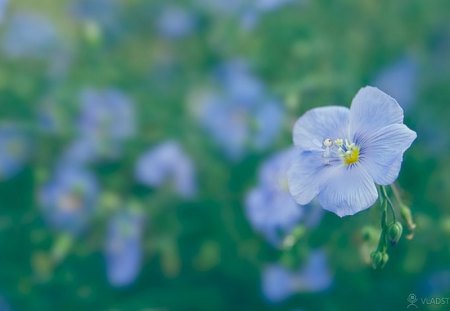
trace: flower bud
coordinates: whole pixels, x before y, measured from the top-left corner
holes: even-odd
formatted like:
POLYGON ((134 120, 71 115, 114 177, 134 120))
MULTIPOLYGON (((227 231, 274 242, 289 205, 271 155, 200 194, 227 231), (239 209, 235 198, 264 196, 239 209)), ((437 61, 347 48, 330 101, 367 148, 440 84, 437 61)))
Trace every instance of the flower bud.
POLYGON ((381 268, 384 268, 387 263, 389 259, 389 255, 385 252, 384 254, 383 252, 382 263, 381 268))
POLYGON ((380 268, 383 263, 383 253, 382 253, 379 251, 375 251, 371 253, 371 257, 372 263, 373 268, 376 269, 380 268))
POLYGON ((410 240, 414 237, 414 232, 416 228, 416 225, 412 217, 412 214, 410 209, 406 206, 402 204, 400 208, 400 212, 403 220, 406 224, 407 233, 406 236, 407 239, 410 240))
POLYGON ((416 227, 416 225, 413 220, 412 216, 411 211, 408 207, 402 204, 400 210, 401 215, 403 219, 406 223, 409 231, 414 231, 416 227))
POLYGON ((387 237, 390 242, 392 246, 393 245, 397 244, 401 237, 402 236, 403 228, 400 222, 396 222, 392 224, 388 227, 387 237))
POLYGON ((380 269, 384 268, 387 263, 389 259, 388 253, 379 251, 373 251, 371 255, 373 269, 380 269))

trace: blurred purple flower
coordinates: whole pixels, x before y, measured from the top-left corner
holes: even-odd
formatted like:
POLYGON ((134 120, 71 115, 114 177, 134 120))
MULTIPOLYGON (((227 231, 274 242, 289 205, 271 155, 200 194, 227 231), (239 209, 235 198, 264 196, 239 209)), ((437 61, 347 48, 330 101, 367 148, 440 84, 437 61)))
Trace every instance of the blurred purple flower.
POLYGON ((133 210, 122 210, 112 217, 109 223, 105 244, 105 252, 107 267, 107 276, 110 284, 115 287, 123 287, 129 285, 134 282, 140 271, 142 262, 142 249, 141 242, 143 233, 144 221, 143 213, 139 210, 133 210))
POLYGON ((284 5, 295 2, 297 3, 305 1, 303 0, 299 1, 291 0, 232 0, 225 1, 219 0, 197 0, 199 6, 209 12, 210 14, 217 15, 217 18, 230 17, 238 20, 238 24, 242 29, 247 30, 252 29, 258 22, 262 14, 278 9, 284 5))
POLYGON ((173 6, 165 6, 160 13, 157 18, 156 23, 156 27, 159 34, 164 37, 172 39, 177 39, 185 37, 193 32, 196 26, 196 18, 192 12, 185 8, 173 6))
POLYGON ((119 19, 119 14, 121 9, 119 0, 73 0, 70 5, 70 11, 73 16, 77 19, 86 22, 92 22, 100 26, 102 30, 107 32, 109 34, 115 34, 119 31, 122 26, 119 19))
MULTIPOLYGON (((293 2, 297 0, 256 0, 255 3, 255 7, 260 10, 263 11, 268 11, 277 9, 284 5, 285 5, 293 2)), ((305 0, 300 0, 300 2, 304 1, 305 0)))
POLYGON ((22 11, 14 15, 7 27, 3 40, 2 48, 6 56, 13 58, 21 58, 25 57, 32 58, 42 58, 49 59, 53 57, 60 43, 59 35, 54 25, 44 16, 34 12, 28 12, 22 11))
POLYGON ((91 173, 80 167, 71 164, 59 167, 58 168, 52 179, 40 189, 39 196, 40 205, 42 206, 44 217, 51 226, 57 230, 74 234, 79 234, 85 229, 97 204, 98 192, 98 187, 96 179, 91 173))
POLYGON ((202 126, 222 149, 229 158, 236 161, 241 159, 249 148, 259 151, 267 149, 276 139, 280 133, 284 114, 283 107, 265 94, 263 84, 251 74, 245 64, 237 60, 226 64, 219 72, 218 79, 218 84, 222 86, 221 91, 206 92, 196 99, 196 108, 195 113, 202 126))
POLYGON ((78 125, 81 139, 84 140, 85 147, 90 146, 96 149, 91 152, 100 152, 99 156, 116 157, 120 152, 122 143, 133 136, 136 131, 136 123, 134 106, 130 99, 121 92, 114 89, 101 90, 87 89, 81 93, 81 116, 78 125))
POLYGON ((138 159, 135 170, 136 179, 143 184, 153 187, 160 187, 167 183, 172 183, 177 193, 184 197, 189 198, 194 196, 197 190, 195 171, 194 164, 178 143, 174 141, 167 141, 151 149, 145 153, 138 159))
POLYGON ((374 80, 373 85, 395 98, 400 105, 406 110, 410 108, 416 98, 417 92, 418 65, 416 60, 410 56, 405 56, 379 73, 374 80))
POLYGON ((290 191, 298 204, 307 204, 316 197, 323 208, 333 212, 341 217, 354 214, 368 208, 374 204, 378 197, 375 184, 382 185, 388 185, 394 182, 398 176, 403 158, 403 154, 417 137, 416 133, 403 124, 403 110, 393 98, 374 87, 365 87, 360 90, 354 98, 350 109, 336 106, 316 108, 305 113, 296 123, 294 129, 294 143, 302 152, 295 160, 288 173, 290 191))
POLYGON ((10 311, 12 310, 9 305, 5 298, 1 296, 0 297, 0 311, 10 311))
POLYGON ((30 155, 30 140, 24 131, 18 126, 11 123, 0 124, 0 181, 2 181, 10 178, 17 174, 23 167, 30 155))
POLYGON ((61 134, 67 130, 67 125, 64 118, 63 111, 64 107, 60 104, 58 104, 54 101, 49 99, 41 103, 38 109, 37 116, 37 120, 39 128, 46 133, 51 134, 61 134))
POLYGON ((83 166, 98 160, 99 155, 105 154, 106 150, 102 149, 101 142, 97 142, 92 139, 88 137, 82 137, 84 138, 79 138, 70 143, 63 152, 60 162, 63 163, 69 163, 75 165, 83 166))
POLYGON ((262 283, 264 296, 272 303, 278 303, 297 293, 307 293, 318 292, 328 289, 332 282, 332 276, 327 263, 326 254, 320 250, 315 250, 310 253, 305 265, 296 271, 292 271, 280 265, 269 265, 264 271, 262 283))
POLYGON ((298 205, 289 193, 287 177, 287 172, 292 160, 300 153, 296 149, 292 148, 280 152, 273 156, 264 162, 260 170, 259 181, 259 185, 248 192, 246 199, 246 213, 252 225, 257 231, 262 233, 273 245, 279 245, 283 240, 295 227, 301 223, 307 226, 316 225, 322 214, 320 209, 313 205, 305 206, 298 205))
POLYGON ((5 12, 9 3, 9 0, 0 0, 0 23, 2 22, 4 18, 5 12))
POLYGON ((420 286, 423 293, 425 295, 428 297, 433 297, 445 295, 450 293, 450 270, 442 270, 433 273, 420 283, 420 286))

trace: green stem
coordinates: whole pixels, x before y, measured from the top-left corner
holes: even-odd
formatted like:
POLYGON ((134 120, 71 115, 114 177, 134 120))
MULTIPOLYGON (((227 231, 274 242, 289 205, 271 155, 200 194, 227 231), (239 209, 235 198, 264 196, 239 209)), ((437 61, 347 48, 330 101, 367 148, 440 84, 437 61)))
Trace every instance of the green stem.
POLYGON ((385 185, 380 188, 382 189, 382 193, 385 199, 388 203, 391 211, 392 213, 394 224, 396 221, 396 215, 393 204, 387 193, 385 185))
POLYGON ((390 185, 395 198, 396 198, 396 201, 401 205, 403 203, 401 199, 400 190, 399 190, 397 185, 394 183, 390 185))
POLYGON ((377 248, 377 251, 384 253, 387 249, 386 244, 387 246, 386 240, 387 220, 387 202, 385 201, 383 205, 383 207, 381 219, 381 232, 380 237, 377 248))

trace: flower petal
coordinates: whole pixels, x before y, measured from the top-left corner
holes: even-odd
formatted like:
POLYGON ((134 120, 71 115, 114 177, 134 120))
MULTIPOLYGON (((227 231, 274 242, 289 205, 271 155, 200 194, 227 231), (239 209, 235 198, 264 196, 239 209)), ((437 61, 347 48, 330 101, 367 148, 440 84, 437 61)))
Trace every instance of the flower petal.
POLYGON ((399 124, 403 122, 403 110, 395 99, 375 87, 368 86, 360 89, 353 99, 350 111, 350 131, 352 135, 353 142, 357 142, 357 140, 366 135, 391 124, 399 124))
POLYGON ((296 121, 293 132, 294 144, 304 150, 316 150, 322 147, 322 143, 325 138, 329 138, 333 139, 340 138, 347 138, 348 136, 347 131, 349 119, 349 108, 338 106, 330 106, 311 109, 296 121))
POLYGON ((415 132, 411 130, 404 124, 393 124, 377 131, 369 137, 365 138, 362 142, 361 147, 361 154, 360 159, 361 163, 376 183, 382 185, 387 185, 393 183, 398 176, 402 162, 403 154, 410 146, 417 136, 415 132))
POLYGON ((297 292, 302 292, 309 293, 322 291, 326 289, 331 285, 332 281, 332 275, 330 269, 328 265, 328 261, 325 252, 322 250, 313 250, 309 255, 305 264, 295 277, 292 279, 293 287, 297 292))
POLYGON ((323 208, 332 212, 341 217, 354 214, 368 208, 374 204, 378 196, 376 188, 372 178, 361 165, 356 165, 351 167, 344 166, 336 167, 333 174, 324 182, 317 199, 323 208))
POLYGON ((299 205, 306 205, 319 194, 322 184, 334 169, 333 167, 325 165, 321 153, 319 152, 304 151, 299 156, 292 160, 292 164, 288 171, 288 177, 289 191, 299 205))

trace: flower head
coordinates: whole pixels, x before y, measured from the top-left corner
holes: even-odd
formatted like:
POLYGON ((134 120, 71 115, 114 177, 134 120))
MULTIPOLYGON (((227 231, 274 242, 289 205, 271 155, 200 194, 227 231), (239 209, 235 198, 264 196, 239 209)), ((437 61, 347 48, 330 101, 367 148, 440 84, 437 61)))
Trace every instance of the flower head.
POLYGON ((218 81, 222 88, 217 90, 204 92, 198 99, 195 113, 202 126, 222 149, 228 158, 236 161, 241 159, 249 149, 260 151, 268 148, 275 140, 280 132, 284 114, 283 108, 265 93, 263 84, 250 73, 245 63, 238 61, 232 61, 221 68, 218 73, 218 81))
POLYGON ((72 0, 69 6, 70 14, 78 21, 98 26, 104 32, 105 32, 109 39, 114 38, 121 33, 123 26, 120 19, 121 5, 121 0, 72 0))
POLYGON ((263 277, 263 293, 269 301, 276 303, 284 300, 295 293, 305 292, 306 293, 317 292, 325 290, 331 285, 332 279, 331 273, 328 267, 325 253, 320 250, 315 250, 309 254, 306 264, 299 269, 292 271, 281 265, 270 265, 265 269, 263 277))
POLYGON ((120 151, 122 143, 133 136, 136 130, 136 124, 134 106, 130 99, 121 92, 114 89, 101 90, 87 89, 81 93, 81 116, 78 123, 78 128, 82 139, 86 141, 84 145, 90 145, 97 150, 98 156, 116 156, 120 151))
POLYGON ((0 0, 0 23, 2 22, 4 17, 7 6, 8 6, 9 0, 0 0))
POLYGON ((142 249, 141 245, 144 223, 143 213, 139 210, 128 209, 120 211, 112 217, 109 223, 105 244, 105 252, 107 267, 107 276, 110 284, 116 287, 121 287, 129 285, 135 280, 139 273, 142 261, 142 249))
POLYGON ((292 148, 283 151, 266 160, 260 170, 259 185, 248 192, 246 199, 246 208, 247 216, 255 229, 263 234, 273 245, 279 245, 286 236, 300 223, 308 226, 316 224, 319 217, 320 219, 320 210, 311 205, 307 206, 302 206, 296 203, 290 194, 288 189, 287 172, 291 162, 298 153, 296 149, 292 148))
POLYGON ((176 39, 184 37, 192 33, 196 26, 196 22, 194 14, 187 9, 181 7, 171 6, 165 6, 160 13, 156 21, 156 27, 160 35, 164 37, 172 39, 176 39))
POLYGON ((172 183, 177 193, 184 197, 192 197, 196 192, 196 181, 195 170, 193 162, 178 143, 174 141, 167 141, 153 148, 145 153, 138 159, 135 170, 135 175, 138 181, 149 186, 156 187, 160 187, 167 183, 172 183))
POLYGON ((5 34, 2 47, 4 52, 8 57, 15 58, 29 57, 34 58, 47 58, 51 55, 54 55, 55 49, 60 43, 59 35, 55 27, 45 16, 30 12, 19 12, 13 16, 5 34))
POLYGON ((403 110, 393 98, 374 87, 365 87, 360 90, 353 99, 351 108, 334 106, 312 109, 299 118, 294 127, 294 143, 301 151, 300 155, 294 160, 289 172, 289 187, 291 193, 299 204, 306 204, 316 197, 323 208, 333 212, 340 216, 351 215, 368 208, 374 204, 378 196, 375 184, 382 185, 390 185, 398 177, 404 153, 416 138, 416 133, 403 124, 403 110))
POLYGON ((417 94, 417 87, 419 68, 417 60, 410 56, 405 56, 400 59, 391 65, 383 69, 375 78, 373 85, 386 92, 396 99, 403 109, 408 110, 413 104, 417 94))
POLYGON ((43 186, 39 194, 39 199, 44 213, 44 217, 53 228, 72 234, 77 234, 81 233, 88 223, 97 202, 98 192, 98 186, 95 177, 82 168, 75 165, 67 165, 58 168, 52 180, 43 186))
POLYGON ((0 296, 0 310, 3 311, 10 311, 12 310, 9 304, 6 299, 2 296, 0 296))
POLYGON ((0 181, 10 178, 19 172, 29 157, 30 153, 30 141, 22 129, 12 124, 6 123, 0 125, 0 181))

